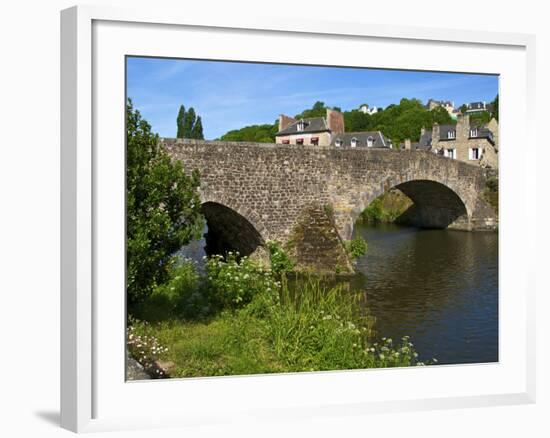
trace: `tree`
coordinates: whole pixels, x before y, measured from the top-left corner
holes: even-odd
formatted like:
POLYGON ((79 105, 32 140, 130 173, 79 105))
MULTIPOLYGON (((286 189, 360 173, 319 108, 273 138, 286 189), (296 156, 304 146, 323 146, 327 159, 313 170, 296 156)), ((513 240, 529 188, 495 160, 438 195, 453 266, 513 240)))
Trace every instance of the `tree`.
POLYGON ((201 211, 201 205, 198 189, 200 184, 198 171, 194 171, 187 175, 179 161, 173 161, 159 143, 159 137, 151 131, 151 127, 133 107, 131 100, 128 100, 126 109, 127 125, 127 165, 126 169, 127 201, 127 287, 128 305, 134 305, 150 295, 155 286, 167 281, 175 252, 192 240, 200 238, 205 223, 201 211))
POLYGON ((191 132, 190 138, 197 139, 204 139, 202 123, 201 117, 199 116, 198 116, 194 125, 191 132))
POLYGON ((193 126, 194 126, 196 119, 196 115, 195 111, 193 107, 190 107, 188 111, 186 112, 184 121, 183 130, 183 138, 193 138, 192 135, 193 126))
POLYGON ((204 139, 202 121, 201 117, 196 114, 194 108, 191 106, 187 112, 182 104, 178 112, 177 121, 177 138, 204 139))
POLYGON ((238 130, 232 130, 221 136, 220 140, 227 141, 245 141, 267 143, 275 143, 275 135, 278 131, 278 120, 273 124, 253 125, 244 127, 238 130))
POLYGON ((177 138, 183 138, 184 136, 184 127, 185 113, 185 109, 183 105, 181 105, 179 109, 178 115, 177 118, 177 138))

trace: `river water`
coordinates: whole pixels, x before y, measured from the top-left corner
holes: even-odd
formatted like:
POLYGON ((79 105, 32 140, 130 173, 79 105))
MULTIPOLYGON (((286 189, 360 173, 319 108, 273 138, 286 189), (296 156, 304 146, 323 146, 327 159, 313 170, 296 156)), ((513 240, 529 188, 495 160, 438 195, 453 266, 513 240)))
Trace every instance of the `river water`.
MULTIPOLYGON (((356 224, 354 234, 362 236, 368 243, 368 253, 357 260, 357 276, 342 281, 350 282, 353 289, 365 291, 367 304, 370 314, 376 318, 375 329, 378 336, 390 337, 396 341, 407 334, 419 355, 419 359, 425 361, 436 358, 439 364, 498 362, 498 234, 491 232, 466 232, 446 230, 426 230, 389 224, 371 225, 356 224)), ((199 270, 203 269, 202 258, 205 244, 204 239, 192 243, 180 251, 180 255, 190 258, 198 262, 199 270)))
POLYGON ((380 335, 398 339, 409 334, 422 361, 435 358, 442 364, 498 362, 498 234, 491 232, 466 232, 446 230, 422 230, 390 224, 370 225, 356 224, 354 235, 361 235, 368 243, 368 253, 357 261, 358 276, 353 280, 354 286, 366 289, 368 310, 376 317, 376 330, 380 335))

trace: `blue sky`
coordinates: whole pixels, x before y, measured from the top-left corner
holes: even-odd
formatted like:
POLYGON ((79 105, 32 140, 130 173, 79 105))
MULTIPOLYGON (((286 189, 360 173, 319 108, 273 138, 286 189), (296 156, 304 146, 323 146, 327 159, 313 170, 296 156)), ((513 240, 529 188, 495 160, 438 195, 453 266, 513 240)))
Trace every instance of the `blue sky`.
POLYGON ((372 107, 385 107, 404 98, 417 98, 426 103, 429 98, 454 101, 456 105, 473 101, 492 101, 498 92, 498 77, 487 75, 388 70, 245 63, 129 57, 127 61, 127 95, 161 137, 176 137, 176 117, 181 103, 187 108, 192 106, 202 119, 206 139, 214 139, 233 129, 255 124, 272 123, 281 112, 292 116, 311 106, 318 100, 325 102, 328 106, 337 106, 345 110, 357 108, 361 103, 367 103, 372 107))

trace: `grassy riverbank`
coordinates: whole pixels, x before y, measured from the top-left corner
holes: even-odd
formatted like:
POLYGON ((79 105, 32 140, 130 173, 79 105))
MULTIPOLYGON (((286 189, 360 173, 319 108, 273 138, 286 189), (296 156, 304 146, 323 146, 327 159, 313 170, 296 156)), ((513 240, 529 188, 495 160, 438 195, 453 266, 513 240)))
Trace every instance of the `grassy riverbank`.
POLYGON ((171 377, 235 375, 245 374, 350 369, 418 365, 413 345, 405 338, 395 345, 391 339, 373 342, 373 321, 360 302, 362 295, 351 292, 341 285, 331 288, 318 278, 306 278, 295 290, 288 287, 285 270, 289 267, 280 253, 274 253, 272 269, 266 269, 245 258, 238 260, 233 254, 225 259, 215 257, 208 260, 206 274, 199 276, 192 263, 187 262, 175 270, 171 281, 160 287, 145 301, 132 309, 133 316, 129 319, 128 344, 131 355, 154 374, 156 362, 165 364, 171 377))

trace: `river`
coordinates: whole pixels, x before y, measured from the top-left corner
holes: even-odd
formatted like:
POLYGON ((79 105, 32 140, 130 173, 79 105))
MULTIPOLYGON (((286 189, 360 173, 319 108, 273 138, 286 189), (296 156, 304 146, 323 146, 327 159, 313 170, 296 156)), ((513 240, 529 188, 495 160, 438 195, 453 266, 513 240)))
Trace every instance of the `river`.
POLYGON ((475 363, 498 361, 498 234, 491 232, 466 232, 446 230, 422 230, 390 224, 370 225, 357 224, 354 233, 363 237, 368 243, 368 253, 357 261, 358 276, 353 283, 367 291, 367 305, 372 315, 376 317, 376 330, 381 335, 398 339, 409 334, 422 360, 436 358, 440 364, 475 363))
MULTIPOLYGON (((498 362, 498 234, 493 232, 466 232, 446 230, 426 230, 389 224, 371 225, 356 224, 354 234, 362 236, 368 243, 368 253, 357 260, 357 275, 351 279, 352 288, 366 291, 368 310, 376 319, 375 329, 378 335, 398 340, 405 335, 409 335, 422 361, 436 358, 439 364, 498 362)), ((198 261, 201 270, 204 239, 183 248, 180 254, 198 261)))

